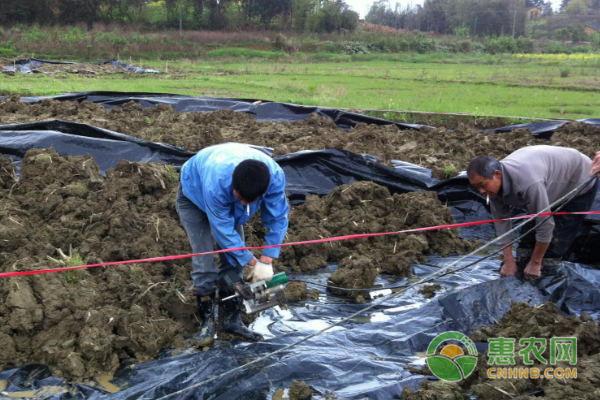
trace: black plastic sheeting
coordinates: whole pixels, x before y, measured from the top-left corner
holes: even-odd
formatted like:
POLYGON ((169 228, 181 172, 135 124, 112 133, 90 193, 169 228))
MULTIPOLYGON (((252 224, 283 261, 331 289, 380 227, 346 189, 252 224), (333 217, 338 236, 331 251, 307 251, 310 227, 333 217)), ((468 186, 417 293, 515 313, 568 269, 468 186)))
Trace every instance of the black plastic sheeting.
POLYGON ((142 68, 144 67, 137 67, 131 64, 116 60, 111 60, 103 63, 104 64, 109 64, 119 68, 121 68, 127 71, 133 72, 137 74, 142 74, 146 73, 155 74, 160 74, 161 72, 157 70, 142 68))
MULTIPOLYGON (((5 72, 13 72, 25 74, 42 73, 42 72, 36 70, 45 64, 52 64, 59 65, 63 64, 75 65, 80 63, 72 62, 60 62, 40 59, 33 58, 19 59, 15 60, 10 64, 4 67, 5 72)), ((141 68, 143 67, 137 67, 130 64, 115 60, 109 60, 100 64, 109 64, 122 69, 136 73, 146 73, 159 74, 160 72, 156 70, 141 68)))
POLYGON ((196 97, 181 95, 141 92, 137 93, 108 92, 91 92, 75 93, 55 96, 21 97, 21 101, 32 103, 40 102, 46 98, 67 101, 81 101, 85 100, 102 105, 109 109, 133 101, 145 107, 154 107, 158 104, 170 105, 173 109, 179 112, 196 112, 203 111, 207 112, 228 109, 238 112, 246 112, 260 121, 268 121, 289 122, 307 119, 313 112, 332 119, 338 127, 347 130, 359 123, 382 125, 394 124, 400 129, 421 129, 422 127, 433 128, 425 125, 399 123, 355 113, 330 108, 311 106, 304 106, 293 104, 272 102, 263 100, 251 99, 213 98, 196 97))
POLYGON ((5 72, 15 72, 25 74, 39 73, 38 68, 45 64, 54 64, 58 65, 71 64, 78 64, 74 62, 60 62, 38 59, 32 58, 27 59, 19 59, 15 60, 10 64, 4 67, 5 72))
MULTIPOLYGON (((425 361, 416 354, 424 351, 432 338, 443 331, 455 330, 469 334, 483 325, 489 325, 500 319, 514 301, 526 301, 533 305, 546 301, 556 302, 563 312, 577 315, 586 312, 598 317, 600 296, 600 271, 584 265, 564 262, 556 275, 544 278, 533 284, 514 277, 498 280, 499 261, 485 260, 463 272, 437 279, 445 290, 432 300, 426 300, 413 289, 398 299, 385 299, 368 313, 284 352, 261 364, 174 397, 180 399, 232 400, 271 399, 275 390, 288 388, 293 380, 303 380, 317 391, 316 399, 324 399, 327 391, 333 391, 338 399, 398 399, 404 387, 417 388, 421 380, 430 378, 411 374, 409 368, 425 361)), ((39 397, 54 399, 154 399, 208 379, 301 339, 365 307, 359 304, 349 304, 315 286, 322 294, 319 301, 291 304, 289 310, 272 309, 265 311, 251 327, 265 335, 266 340, 260 343, 220 342, 209 352, 185 351, 175 356, 166 351, 155 361, 130 367, 125 364, 112 381, 123 390, 115 394, 107 393, 92 382, 71 386, 52 376, 47 368, 40 365, 30 365, 0 373, 0 381, 8 381, 5 393, 39 389, 39 397)), ((326 194, 339 185, 360 180, 370 180, 386 186, 395 194, 428 189, 436 192, 441 200, 448 203, 458 223, 491 218, 482 197, 470 188, 465 176, 443 181, 432 179, 430 170, 399 161, 392 168, 379 164, 375 157, 338 150, 323 150, 293 153, 275 158, 285 171, 291 200, 299 204, 307 194, 326 194)), ((86 125, 62 121, 0 126, 0 154, 11 156, 17 166, 28 148, 52 147, 61 155, 92 155, 103 171, 116 165, 119 160, 160 162, 180 166, 192 155, 183 149, 159 143, 151 143, 126 135, 86 125)), ((108 107, 120 106, 134 97, 145 106, 172 101, 181 110, 227 105, 249 113, 249 101, 204 99, 123 95, 117 98, 98 94, 63 95, 62 100, 94 100, 108 107)), ((600 245, 600 227, 594 220, 588 220, 578 241, 585 247, 577 254, 591 262, 598 262, 597 249, 600 245)), ((269 109, 273 118, 303 119, 310 108, 271 103, 270 107, 256 113, 265 118, 269 109)), ((424 276, 455 260, 431 257, 426 264, 412 266, 415 276, 424 276)), ((462 230, 460 235, 472 239, 491 239, 494 227, 486 225, 462 230)), ((322 284, 336 267, 332 266, 318 274, 292 277, 322 284)), ((358 120, 352 116, 338 111, 342 127, 358 120)), ((377 285, 389 285, 388 277, 378 277, 377 285)), ((393 282, 392 287, 405 286, 408 280, 393 282)), ((593 208, 600 211, 600 193, 593 208)), ((471 258, 460 265, 465 265, 478 258, 471 258)), ((41 101, 30 97, 24 101, 41 101)))
MULTIPOLYGON (((486 132, 506 133, 518 129, 529 129, 533 135, 542 138, 549 139, 555 131, 568 122, 569 121, 548 121, 550 122, 527 123, 492 129, 482 131, 486 132)), ((583 119, 577 121, 600 127, 600 119, 583 119)))
MULTIPOLYGON (((417 388, 421 380, 432 378, 411 374, 410 367, 422 365, 424 361, 418 354, 425 351, 430 341, 439 333, 454 330, 469 334, 485 325, 492 325, 501 318, 513 302, 524 301, 534 306, 549 300, 557 303, 563 312, 577 315, 586 312, 597 318, 600 298, 600 271, 579 264, 563 263, 558 273, 533 284, 514 277, 499 280, 497 270, 500 264, 496 261, 483 261, 470 269, 438 280, 443 289, 433 300, 426 300, 413 289, 397 299, 380 299, 381 303, 367 313, 261 363, 173 397, 177 399, 233 400, 240 399, 271 399, 276 390, 288 388, 293 380, 303 380, 317 392, 313 399, 323 399, 328 390, 341 399, 386 400, 399 397, 404 387, 417 388)), ((187 351, 175 356, 165 353, 159 360, 120 369, 112 381, 123 390, 111 395, 93 384, 69 386, 59 379, 53 378, 45 366, 31 365, 0 373, 0 380, 9 381, 5 393, 40 389, 43 399, 155 399, 206 380, 295 342, 364 308, 365 304, 346 304, 323 293, 319 301, 290 304, 289 310, 269 309, 251 327, 265 335, 266 340, 258 343, 218 342, 213 350, 204 352, 187 351), (43 395, 50 390, 51 385, 55 395, 43 395)), ((415 276, 424 276, 451 262, 453 258, 432 258, 424 265, 413 266, 415 276)), ((323 284, 333 267, 316 275, 291 277, 323 284)), ((395 287, 408 284, 407 279, 391 285, 395 287)), ((485 343, 478 343, 478 351, 485 351, 485 343)), ((473 262, 473 258, 458 265, 473 262)), ((387 283, 382 277, 377 283, 387 283)))
MULTIPOLYGON (((21 101, 35 103, 47 98, 66 101, 81 101, 85 100, 102 105, 109 109, 133 101, 145 107, 154 107, 158 104, 167 104, 179 112, 213 111, 226 109, 230 109, 236 112, 246 112, 253 116, 260 121, 269 121, 290 122, 305 119, 314 113, 331 118, 339 128, 348 130, 359 123, 382 125, 394 125, 401 129, 413 129, 418 130, 422 128, 435 129, 428 125, 401 123, 338 109, 274 102, 258 99, 210 98, 160 93, 138 92, 127 92, 93 91, 51 96, 21 97, 21 101)), ((517 129, 524 128, 529 129, 533 134, 542 138, 549 138, 554 131, 568 121, 548 121, 550 122, 527 123, 492 129, 481 132, 493 131, 499 133, 510 132, 517 129)), ((597 126, 600 126, 600 119, 583 119, 578 121, 597 126)))

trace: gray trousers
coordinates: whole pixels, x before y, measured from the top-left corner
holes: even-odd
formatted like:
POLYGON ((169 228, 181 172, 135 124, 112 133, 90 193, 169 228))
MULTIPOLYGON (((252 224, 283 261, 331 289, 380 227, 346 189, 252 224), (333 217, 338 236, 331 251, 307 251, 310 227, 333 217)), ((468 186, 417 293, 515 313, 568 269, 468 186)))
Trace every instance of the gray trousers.
MULTIPOLYGON (((192 258, 192 263, 193 271, 191 275, 197 295, 202 296, 206 296, 215 292, 216 284, 221 288, 228 288, 232 286, 236 283, 242 281, 242 273, 244 266, 239 265, 232 265, 224 253, 220 253, 219 258, 220 266, 217 271, 214 261, 214 255, 197 256, 192 258)), ((180 186, 177 194, 176 205, 176 209, 182 225, 187 233, 192 249, 193 253, 198 253, 209 252, 214 250, 210 224, 207 215, 183 194, 181 186, 180 186)), ((238 226, 235 229, 244 242, 244 235, 243 226, 238 226)), ((218 245, 216 249, 220 249, 218 245)))

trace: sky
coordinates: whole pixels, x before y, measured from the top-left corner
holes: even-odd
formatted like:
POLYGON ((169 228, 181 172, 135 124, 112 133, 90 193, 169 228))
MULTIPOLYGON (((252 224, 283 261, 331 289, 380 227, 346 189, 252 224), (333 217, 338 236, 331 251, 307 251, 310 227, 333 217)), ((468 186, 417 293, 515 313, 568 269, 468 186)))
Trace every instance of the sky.
MULTIPOLYGON (((359 13, 361 18, 365 17, 374 1, 372 0, 344 0, 353 10, 359 13)), ((393 7, 396 3, 400 3, 402 6, 422 4, 425 0, 389 0, 389 2, 393 7)), ((554 10, 558 10, 560 6, 561 0, 551 0, 552 5, 554 10)))

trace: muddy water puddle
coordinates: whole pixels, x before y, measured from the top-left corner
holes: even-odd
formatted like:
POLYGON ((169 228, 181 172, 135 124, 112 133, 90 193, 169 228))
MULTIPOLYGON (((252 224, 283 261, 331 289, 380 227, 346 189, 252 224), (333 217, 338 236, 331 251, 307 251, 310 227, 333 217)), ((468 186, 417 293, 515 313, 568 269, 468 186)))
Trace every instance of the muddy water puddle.
POLYGON ((99 385, 105 390, 110 393, 116 393, 120 391, 121 389, 112 383, 113 375, 102 375, 96 379, 99 385))
POLYGON ((289 394, 289 389, 277 389, 273 395, 272 398, 272 400, 288 400, 290 399, 289 394))

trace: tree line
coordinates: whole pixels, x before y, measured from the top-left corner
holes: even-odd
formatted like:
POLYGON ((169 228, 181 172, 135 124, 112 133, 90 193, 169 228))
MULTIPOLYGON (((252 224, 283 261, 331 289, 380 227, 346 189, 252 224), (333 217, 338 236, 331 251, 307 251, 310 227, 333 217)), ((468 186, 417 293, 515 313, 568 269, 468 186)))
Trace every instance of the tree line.
MULTIPOLYGON (((542 18, 553 14, 551 1, 537 0, 425 0, 424 5, 402 7, 397 2, 393 8, 388 0, 378 0, 373 3, 365 19, 369 22, 388 26, 399 29, 416 30, 445 34, 455 34, 463 36, 510 36, 517 37, 525 35, 526 21, 530 19, 542 18), (539 9, 539 13, 530 14, 533 8, 539 9)), ((579 17, 589 14, 600 14, 600 0, 562 0, 560 12, 566 16, 579 17)))
POLYGON ((342 0, 37 0, 33 1, 13 0, 0 0, 0 25, 27 24, 52 25, 68 25, 84 23, 90 31, 96 22, 113 23, 139 23, 148 28, 166 29, 170 28, 228 30, 254 28, 292 30, 304 32, 319 32, 352 31, 358 26, 359 16, 342 0))

